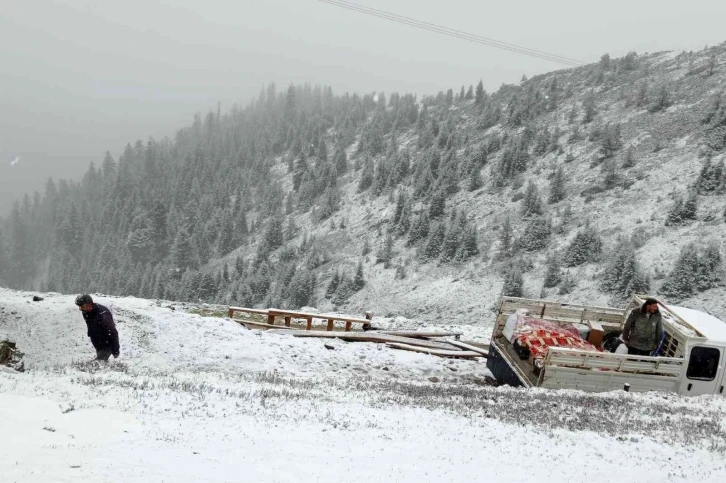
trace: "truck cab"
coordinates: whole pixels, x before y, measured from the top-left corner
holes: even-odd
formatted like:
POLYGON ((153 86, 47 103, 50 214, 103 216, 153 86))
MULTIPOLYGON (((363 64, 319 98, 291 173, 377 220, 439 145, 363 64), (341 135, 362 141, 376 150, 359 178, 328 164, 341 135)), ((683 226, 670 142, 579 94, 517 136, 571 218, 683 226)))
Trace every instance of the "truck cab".
POLYGON ((695 334, 689 338, 683 356, 687 361, 685 375, 682 379, 679 393, 687 395, 718 394, 724 395, 724 387, 726 383, 726 323, 710 314, 688 308, 670 305, 668 309, 684 321, 690 325, 695 334))

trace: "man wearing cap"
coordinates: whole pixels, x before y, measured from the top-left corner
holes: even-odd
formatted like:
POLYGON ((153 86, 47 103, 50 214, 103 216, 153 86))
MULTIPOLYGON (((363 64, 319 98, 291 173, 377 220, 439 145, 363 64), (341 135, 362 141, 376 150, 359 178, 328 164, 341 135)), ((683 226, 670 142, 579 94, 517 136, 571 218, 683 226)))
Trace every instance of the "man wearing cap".
POLYGON ((649 356, 656 350, 661 340, 663 333, 662 319, 657 300, 649 298, 643 304, 640 308, 632 310, 624 326, 622 338, 628 348, 628 354, 633 355, 638 355, 649 356))
POLYGON ((84 294, 77 297, 75 302, 81 311, 84 319, 87 325, 87 333, 97 353, 97 360, 107 361, 112 354, 115 359, 119 356, 120 351, 118 333, 110 310, 104 306, 94 303, 90 295, 84 294))

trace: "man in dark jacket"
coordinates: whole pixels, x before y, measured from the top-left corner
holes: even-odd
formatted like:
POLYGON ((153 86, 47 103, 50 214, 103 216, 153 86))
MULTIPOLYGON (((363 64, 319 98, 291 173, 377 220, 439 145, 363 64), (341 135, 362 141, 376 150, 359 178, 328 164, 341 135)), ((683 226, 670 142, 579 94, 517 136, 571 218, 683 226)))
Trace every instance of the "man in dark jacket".
POLYGON ((102 360, 107 361, 112 354, 115 359, 119 356, 120 351, 118 333, 110 310, 104 306, 94 303, 90 295, 84 294, 77 297, 75 302, 81 311, 84 319, 87 325, 87 333, 97 353, 97 360, 102 360))
POLYGON ((628 348, 628 354, 649 356, 653 353, 660 343, 663 333, 662 317, 658 307, 658 301, 654 299, 648 298, 639 309, 634 309, 630 314, 625 324, 622 338, 628 348))

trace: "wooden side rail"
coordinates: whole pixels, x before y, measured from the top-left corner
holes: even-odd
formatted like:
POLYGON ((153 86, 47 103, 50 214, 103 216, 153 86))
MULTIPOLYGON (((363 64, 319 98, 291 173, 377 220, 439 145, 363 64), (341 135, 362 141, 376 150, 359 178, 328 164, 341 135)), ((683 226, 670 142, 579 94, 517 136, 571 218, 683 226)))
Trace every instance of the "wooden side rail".
POLYGON ((228 317, 232 318, 235 312, 243 312, 253 314, 268 315, 268 309, 257 309, 241 307, 236 307, 230 306, 228 309, 228 317))
POLYGON ((275 326, 275 319, 283 316, 285 327, 290 328, 292 319, 306 319, 306 330, 312 330, 312 323, 313 319, 321 319, 327 321, 327 331, 333 331, 335 321, 345 322, 345 331, 351 331, 353 322, 365 325, 371 323, 372 315, 369 311, 364 318, 348 317, 339 315, 329 314, 318 314, 272 308, 268 309, 256 309, 241 307, 228 307, 228 317, 233 318, 235 312, 243 312, 253 314, 263 315, 267 317, 267 322, 266 326, 270 327, 275 326))
POLYGON ((550 348, 544 361, 544 366, 555 366, 606 371, 619 371, 631 373, 644 373, 675 377, 679 376, 684 368, 684 359, 678 358, 670 358, 594 352, 567 348, 550 348))

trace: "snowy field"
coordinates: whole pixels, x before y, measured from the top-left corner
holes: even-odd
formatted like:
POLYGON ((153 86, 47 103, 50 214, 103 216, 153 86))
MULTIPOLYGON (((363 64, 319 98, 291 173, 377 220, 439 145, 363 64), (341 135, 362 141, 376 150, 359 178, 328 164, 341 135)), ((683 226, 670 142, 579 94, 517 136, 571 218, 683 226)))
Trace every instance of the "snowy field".
MULTIPOLYGON (((485 362, 449 360, 387 348, 377 344, 333 342, 334 350, 325 349, 323 340, 294 338, 287 334, 248 330, 228 320, 185 313, 181 305, 130 298, 99 297, 115 314, 121 340, 121 358, 104 365, 89 361, 94 353, 72 296, 45 294, 42 302, 31 302, 33 294, 0 289, 0 337, 12 337, 25 354, 27 373, 0 372, 0 473, 3 482, 355 482, 359 481, 422 482, 494 481, 649 482, 677 481, 726 482, 726 398, 614 393, 596 395, 569 391, 525 390, 485 386, 485 362)), ((485 332, 467 328, 468 339, 485 337, 485 332)), ((384 321, 401 327, 405 321, 384 321)))

